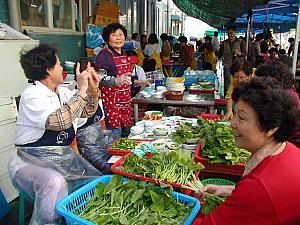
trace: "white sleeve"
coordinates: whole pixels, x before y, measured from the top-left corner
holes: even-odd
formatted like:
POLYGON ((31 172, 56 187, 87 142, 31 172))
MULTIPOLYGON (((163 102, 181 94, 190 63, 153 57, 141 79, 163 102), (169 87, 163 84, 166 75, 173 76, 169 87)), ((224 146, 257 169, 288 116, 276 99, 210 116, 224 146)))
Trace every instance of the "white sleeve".
POLYGON ((141 67, 137 65, 136 66, 137 73, 138 79, 139 80, 146 80, 146 75, 142 67, 141 67))
POLYGON ((149 56, 150 56, 150 48, 148 44, 145 46, 144 53, 144 55, 149 56))
POLYGON ((161 48, 159 44, 157 44, 156 52, 159 53, 161 52, 161 48))

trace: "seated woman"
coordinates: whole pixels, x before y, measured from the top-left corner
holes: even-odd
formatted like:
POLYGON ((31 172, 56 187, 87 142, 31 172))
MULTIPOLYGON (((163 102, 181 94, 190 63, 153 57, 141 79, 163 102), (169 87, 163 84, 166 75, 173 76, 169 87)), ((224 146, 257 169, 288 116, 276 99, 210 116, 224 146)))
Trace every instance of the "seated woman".
POLYGON ((233 118, 233 102, 231 96, 233 91, 238 84, 244 81, 251 79, 253 71, 252 63, 250 61, 242 59, 239 59, 235 61, 231 67, 231 74, 233 75, 233 79, 230 85, 226 95, 225 98, 227 107, 227 111, 225 115, 225 118, 229 120, 233 118))
POLYGON ((209 225, 268 225, 279 224, 283 225, 300 224, 299 204, 300 200, 300 149, 285 140, 294 132, 300 121, 300 113, 297 107, 295 99, 290 97, 290 93, 282 88, 274 79, 270 78, 254 77, 250 81, 239 84, 233 92, 232 97, 233 101, 236 102, 237 111, 231 123, 236 145, 241 148, 246 149, 252 153, 246 165, 242 179, 234 186, 228 186, 206 185, 201 191, 221 196, 227 197, 227 200, 208 215, 202 219, 194 221, 194 224, 209 225))
POLYGON ((59 221, 59 217, 55 211, 55 207, 58 200, 68 195, 68 190, 72 191, 78 187, 80 179, 91 177, 95 178, 101 174, 80 156, 77 155, 68 147, 74 138, 77 127, 77 120, 81 117, 87 117, 91 115, 96 111, 99 99, 99 92, 98 88, 99 78, 92 73, 89 66, 81 73, 76 69, 78 89, 75 93, 59 85, 63 83, 62 68, 59 58, 55 49, 47 45, 39 45, 26 53, 22 54, 20 62, 27 79, 34 81, 34 83, 26 87, 22 93, 19 105, 19 113, 16 125, 16 132, 15 143, 16 147, 11 156, 8 167, 13 184, 18 188, 25 192, 31 197, 35 199, 34 212, 30 223, 40 225, 53 223, 59 221))

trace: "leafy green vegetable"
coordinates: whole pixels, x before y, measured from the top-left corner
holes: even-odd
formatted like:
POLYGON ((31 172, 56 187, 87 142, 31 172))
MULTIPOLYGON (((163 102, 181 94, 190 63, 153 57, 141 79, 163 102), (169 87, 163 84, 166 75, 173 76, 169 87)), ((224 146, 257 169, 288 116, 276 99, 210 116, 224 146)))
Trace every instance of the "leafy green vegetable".
POLYGON ((186 184, 187 181, 192 179, 192 175, 196 172, 204 168, 202 164, 195 163, 190 151, 173 151, 169 153, 163 152, 159 154, 153 154, 153 156, 149 158, 143 158, 133 155, 126 156, 124 164, 121 168, 120 166, 119 169, 129 173, 157 179, 163 181, 167 181, 180 184, 186 184))
POLYGON ((200 133, 198 128, 197 127, 193 127, 191 123, 186 122, 186 123, 181 124, 172 135, 172 139, 173 141, 181 144, 185 143, 188 139, 200 138, 200 133))
POLYGON ((122 183, 122 177, 118 175, 113 175, 110 183, 106 184, 101 183, 96 187, 94 196, 89 199, 83 210, 79 213, 77 215, 89 221, 99 224, 110 224, 115 225, 119 224, 126 225, 164 224, 169 225, 178 224, 183 224, 191 212, 193 205, 186 205, 179 202, 172 197, 172 187, 162 188, 155 187, 155 184, 147 184, 144 182, 137 182, 132 180, 122 183))
POLYGON ((130 150, 135 148, 138 144, 137 142, 131 139, 127 138, 123 138, 121 139, 120 139, 113 144, 111 148, 117 150, 130 150))
POLYGON ((218 121, 206 120, 202 118, 198 118, 198 123, 200 127, 201 133, 201 155, 207 157, 208 157, 210 163, 226 163, 232 165, 239 163, 246 163, 246 162, 250 156, 250 152, 239 148, 235 145, 234 138, 231 127, 223 123, 219 123, 218 121))

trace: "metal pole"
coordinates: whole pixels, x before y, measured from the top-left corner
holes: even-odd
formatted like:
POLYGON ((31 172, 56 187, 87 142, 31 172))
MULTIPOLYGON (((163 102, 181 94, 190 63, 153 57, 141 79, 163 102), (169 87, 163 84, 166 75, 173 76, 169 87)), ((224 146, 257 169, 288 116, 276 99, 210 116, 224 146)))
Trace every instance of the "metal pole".
POLYGON ((170 34, 169 21, 169 0, 167 0, 167 21, 166 25, 167 25, 166 31, 168 32, 165 32, 169 35, 170 34))
POLYGON ((249 42, 250 27, 252 20, 253 12, 251 8, 248 13, 247 19, 248 19, 247 27, 246 38, 246 59, 248 58, 248 54, 249 42))
POLYGON ((298 8, 297 21, 296 31, 295 42, 293 54, 293 59, 292 72, 295 78, 296 72, 296 68, 298 52, 299 39, 300 27, 300 4, 298 4, 298 8))

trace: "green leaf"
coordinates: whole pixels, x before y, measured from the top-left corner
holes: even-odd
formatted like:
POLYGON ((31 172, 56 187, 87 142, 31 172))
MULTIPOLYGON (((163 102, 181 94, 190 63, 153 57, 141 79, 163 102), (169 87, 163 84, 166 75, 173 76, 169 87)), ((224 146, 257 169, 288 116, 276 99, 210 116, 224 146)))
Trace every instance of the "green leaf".
POLYGON ((161 198, 160 195, 159 195, 153 191, 151 190, 149 190, 152 201, 154 204, 158 202, 160 202, 161 198))
POLYGON ((135 203, 136 202, 140 199, 141 199, 145 191, 144 189, 138 189, 138 190, 134 192, 131 199, 131 203, 135 203))
POLYGON ((122 213, 121 213, 119 217, 119 222, 124 225, 129 225, 130 224, 126 216, 122 213))

